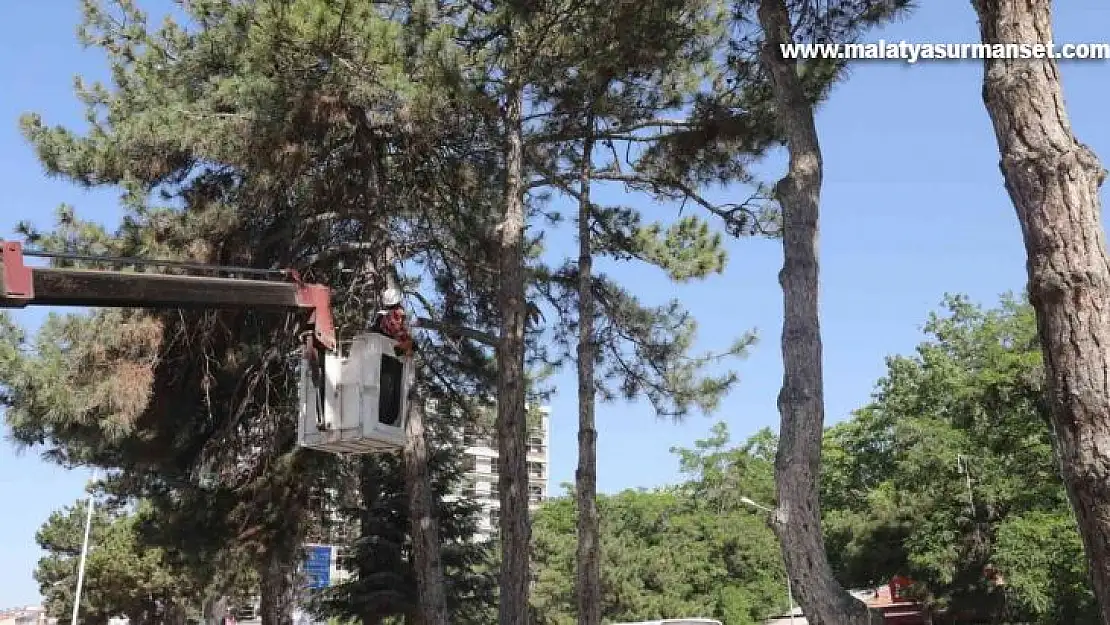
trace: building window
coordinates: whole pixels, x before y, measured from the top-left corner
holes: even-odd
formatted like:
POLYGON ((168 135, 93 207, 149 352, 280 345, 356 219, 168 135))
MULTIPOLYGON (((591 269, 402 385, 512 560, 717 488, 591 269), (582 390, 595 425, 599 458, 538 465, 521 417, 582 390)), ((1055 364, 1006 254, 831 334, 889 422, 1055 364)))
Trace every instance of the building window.
POLYGON ((490 458, 490 474, 499 474, 499 458, 490 458))
POLYGON ((477 446, 479 441, 479 438, 476 431, 472 427, 468 427, 464 429, 463 440, 465 445, 470 447, 477 446))
POLYGON ((531 485, 529 488, 529 499, 531 503, 538 503, 542 502, 543 498, 543 487, 536 485, 531 485))
POLYGON ((500 523, 500 513, 499 509, 491 509, 489 518, 490 520, 490 525, 496 532, 499 527, 500 523))
POLYGON ((463 460, 463 470, 469 472, 477 472, 477 457, 470 455, 466 455, 463 460))
POLYGON ((534 462, 528 462, 528 468, 529 476, 533 478, 544 478, 544 467, 542 463, 534 462))

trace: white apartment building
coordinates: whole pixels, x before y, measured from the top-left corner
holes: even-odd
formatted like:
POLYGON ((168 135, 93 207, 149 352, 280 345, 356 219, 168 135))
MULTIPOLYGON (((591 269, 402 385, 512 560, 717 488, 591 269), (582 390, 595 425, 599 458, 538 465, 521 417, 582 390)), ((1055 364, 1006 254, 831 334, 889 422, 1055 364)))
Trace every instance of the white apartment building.
MULTIPOLYGON (((499 455, 495 436, 488 432, 480 432, 469 427, 464 430, 455 430, 464 443, 464 477, 457 491, 447 497, 451 498, 460 496, 475 499, 481 508, 476 540, 488 540, 495 537, 499 528, 500 506, 498 488, 499 474, 499 455)), ((527 442, 527 454, 530 508, 534 510, 548 497, 548 487, 550 447, 550 408, 542 407, 534 410, 529 420, 533 426, 527 442)), ((346 524, 337 510, 332 510, 331 519, 337 529, 346 524)), ((342 579, 349 575, 345 570, 332 570, 331 580, 342 579)), ((321 538, 327 541, 342 541, 343 537, 337 534, 321 538)), ((438 410, 436 403, 433 399, 428 406, 429 412, 438 410)))
MULTIPOLYGON (((499 454, 494 436, 468 430, 463 433, 465 449, 464 465, 466 476, 463 482, 461 495, 476 499, 482 509, 477 539, 493 539, 498 533, 500 522, 500 504, 498 492, 499 470, 499 454)), ((550 409, 545 407, 537 410, 540 415, 529 435, 527 454, 530 508, 534 510, 547 498, 550 436, 550 409)))
POLYGON ((40 605, 34 606, 27 606, 20 608, 0 610, 0 625, 56 625, 59 619, 48 616, 44 607, 40 605))

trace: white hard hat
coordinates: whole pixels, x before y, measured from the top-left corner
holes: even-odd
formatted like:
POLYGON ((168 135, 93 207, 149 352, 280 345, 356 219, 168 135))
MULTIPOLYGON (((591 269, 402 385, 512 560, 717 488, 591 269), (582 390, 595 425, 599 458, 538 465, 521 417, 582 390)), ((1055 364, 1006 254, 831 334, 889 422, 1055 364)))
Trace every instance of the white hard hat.
POLYGON ((402 300, 401 292, 397 289, 393 288, 388 288, 383 292, 382 301, 383 306, 390 307, 400 305, 402 300))

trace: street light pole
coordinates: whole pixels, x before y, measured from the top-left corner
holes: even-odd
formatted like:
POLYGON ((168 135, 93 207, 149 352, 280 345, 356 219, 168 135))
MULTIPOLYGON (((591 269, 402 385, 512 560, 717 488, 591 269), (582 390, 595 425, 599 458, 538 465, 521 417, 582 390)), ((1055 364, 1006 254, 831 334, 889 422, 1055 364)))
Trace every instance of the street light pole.
POLYGON ((794 602, 792 592, 792 584, 789 576, 789 572, 786 572, 786 582, 788 595, 789 609, 789 621, 791 625, 795 625, 794 602))
MULTIPOLYGON (((82 548, 79 563, 71 622, 71 625, 77 625, 79 612, 82 589, 90 536, 94 505, 93 498, 93 494, 90 490, 86 508, 86 518, 82 548)), ((94 471, 90 483, 95 482, 96 478, 96 472, 94 471)))
MULTIPOLYGON (((795 608, 792 591, 792 583, 789 576, 789 571, 786 570, 784 561, 784 569, 786 580, 789 608, 789 619, 790 625, 795 625, 795 620, 794 616, 795 608)), ((774 514, 774 510, 767 506, 762 505, 745 496, 740 498, 741 502, 749 506, 760 510, 772 515, 774 514)))

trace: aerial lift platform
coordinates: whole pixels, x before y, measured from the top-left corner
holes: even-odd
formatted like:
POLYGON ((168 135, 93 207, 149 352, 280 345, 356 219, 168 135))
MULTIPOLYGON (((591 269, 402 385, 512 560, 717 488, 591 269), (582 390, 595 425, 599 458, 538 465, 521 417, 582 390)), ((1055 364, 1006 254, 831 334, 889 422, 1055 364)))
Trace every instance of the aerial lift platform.
POLYGON ((23 308, 29 306, 65 306, 103 308, 174 309, 251 309, 292 312, 304 315, 311 330, 306 333, 300 373, 298 446, 338 454, 392 453, 404 447, 409 390, 414 376, 412 357, 398 351, 398 340, 377 331, 356 336, 344 354, 340 352, 331 307, 331 290, 325 285, 305 283, 294 270, 270 270, 154 260, 92 256, 25 250, 20 242, 0 241, 0 308, 23 308), (34 257, 82 262, 155 267, 210 274, 231 273, 254 278, 30 266, 26 259, 34 257))

